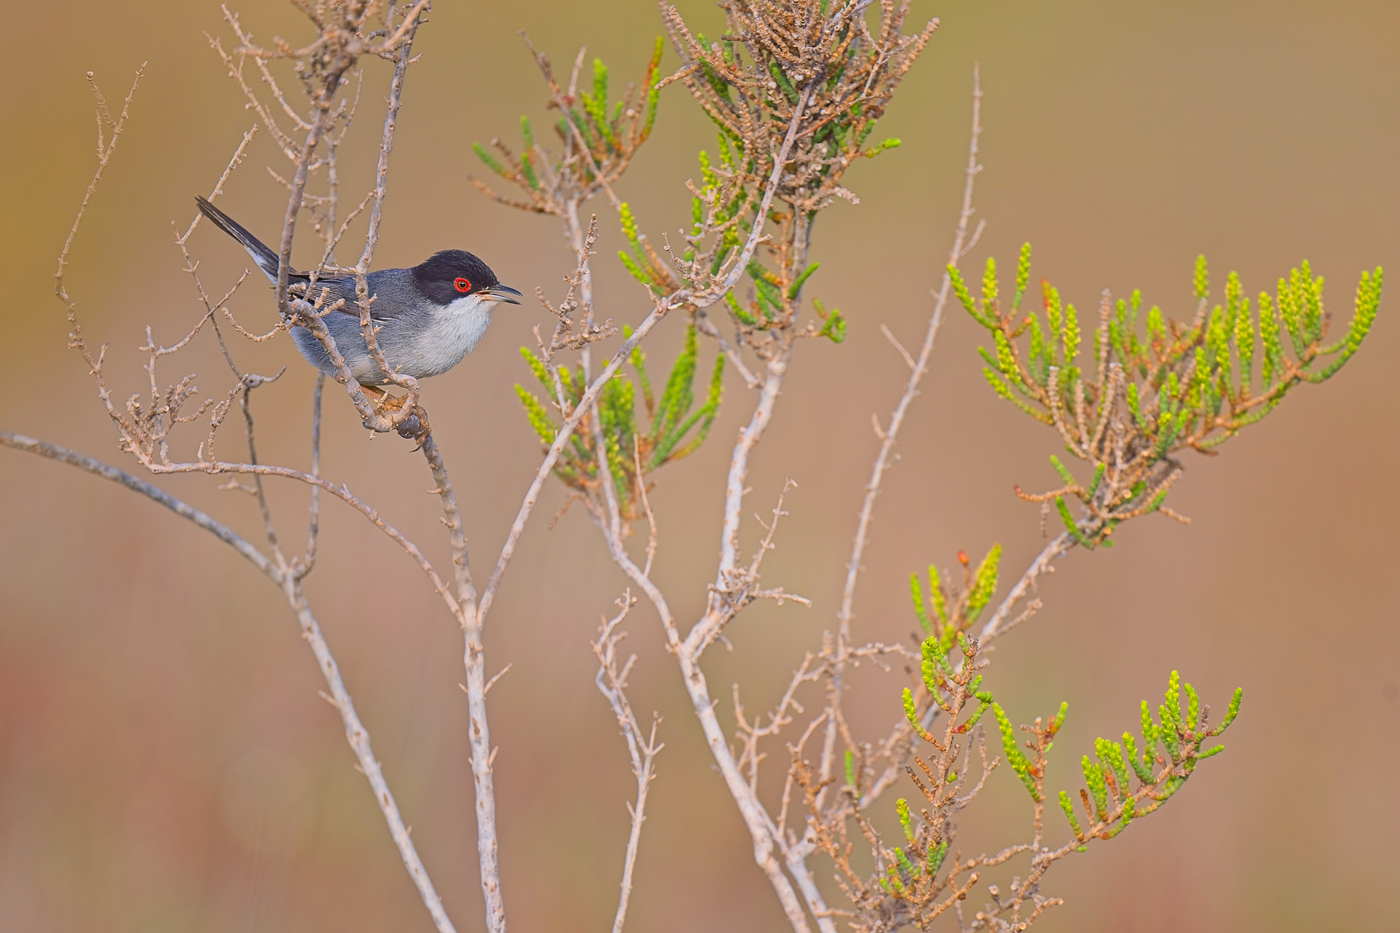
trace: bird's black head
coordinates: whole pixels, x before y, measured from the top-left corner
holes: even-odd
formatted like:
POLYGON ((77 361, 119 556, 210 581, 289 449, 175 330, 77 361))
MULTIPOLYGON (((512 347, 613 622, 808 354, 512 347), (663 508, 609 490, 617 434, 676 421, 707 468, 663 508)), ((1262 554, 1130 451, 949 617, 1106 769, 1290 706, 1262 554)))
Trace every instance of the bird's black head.
POLYGON ((485 299, 518 303, 511 295, 520 295, 515 289, 501 285, 492 270, 474 254, 461 250, 443 250, 410 270, 415 285, 423 296, 438 305, 447 305, 459 299, 474 295, 485 299))

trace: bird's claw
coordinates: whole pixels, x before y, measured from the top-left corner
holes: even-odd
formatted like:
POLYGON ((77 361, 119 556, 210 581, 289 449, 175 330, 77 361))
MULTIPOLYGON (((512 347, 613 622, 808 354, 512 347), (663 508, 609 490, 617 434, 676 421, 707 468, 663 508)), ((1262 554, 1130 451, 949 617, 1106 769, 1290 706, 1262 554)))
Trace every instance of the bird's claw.
MULTIPOLYGON (((395 430, 402 438, 419 441, 418 447, 414 451, 421 449, 432 431, 425 411, 420 405, 414 405, 407 415, 398 424, 395 430)), ((408 398, 386 395, 376 404, 377 414, 396 413, 402 410, 408 398)))

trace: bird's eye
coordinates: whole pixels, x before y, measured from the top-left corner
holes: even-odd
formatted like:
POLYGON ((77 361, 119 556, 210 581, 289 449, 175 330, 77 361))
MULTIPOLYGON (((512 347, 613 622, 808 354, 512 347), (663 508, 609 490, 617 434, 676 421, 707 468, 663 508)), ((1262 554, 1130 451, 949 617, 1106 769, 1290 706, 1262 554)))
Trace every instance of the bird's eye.
POLYGON ((464 277, 457 277, 454 283, 456 290, 462 293, 470 292, 472 287, 470 281, 464 277))

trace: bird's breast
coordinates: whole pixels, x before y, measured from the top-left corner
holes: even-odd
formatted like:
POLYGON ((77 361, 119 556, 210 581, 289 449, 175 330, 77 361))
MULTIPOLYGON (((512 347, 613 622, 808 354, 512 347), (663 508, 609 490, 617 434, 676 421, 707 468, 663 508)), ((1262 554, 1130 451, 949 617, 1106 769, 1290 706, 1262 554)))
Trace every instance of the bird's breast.
POLYGON ((419 378, 441 374, 459 363, 465 355, 473 350, 488 328, 491 315, 490 303, 475 296, 466 296, 444 307, 434 307, 429 310, 411 341, 401 365, 403 370, 419 378))

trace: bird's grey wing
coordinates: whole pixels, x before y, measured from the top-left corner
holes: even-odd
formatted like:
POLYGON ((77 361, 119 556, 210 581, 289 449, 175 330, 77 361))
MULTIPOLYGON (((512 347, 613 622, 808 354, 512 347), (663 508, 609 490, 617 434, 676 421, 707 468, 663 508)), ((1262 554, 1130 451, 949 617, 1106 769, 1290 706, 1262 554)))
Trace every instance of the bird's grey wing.
MULTIPOLYGON (((371 319, 381 322, 391 320, 417 305, 422 300, 410 282, 408 269, 392 269, 372 272, 367 276, 368 293, 371 297, 371 319)), ((358 321, 359 317, 355 278, 346 276, 317 282, 310 290, 312 300, 327 308, 341 301, 341 306, 331 313, 348 315, 358 321), (323 302, 320 293, 324 287, 326 294, 323 302)))

